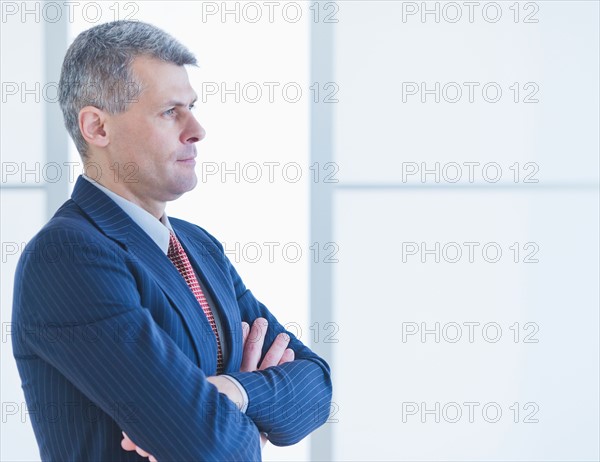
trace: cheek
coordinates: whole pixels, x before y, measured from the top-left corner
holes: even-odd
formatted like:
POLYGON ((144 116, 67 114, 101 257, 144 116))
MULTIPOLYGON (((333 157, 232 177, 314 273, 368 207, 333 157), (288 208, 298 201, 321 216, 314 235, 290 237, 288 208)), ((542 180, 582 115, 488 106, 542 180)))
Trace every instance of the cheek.
POLYGON ((162 176, 162 172, 172 169, 173 163, 176 159, 179 140, 175 127, 165 123, 155 123, 142 119, 128 121, 119 126, 117 141, 118 147, 121 152, 119 156, 121 162, 134 162, 138 168, 141 176, 148 178, 156 178, 162 176))
POLYGON ((175 149, 179 139, 175 127, 167 123, 157 124, 149 125, 140 130, 139 126, 136 129, 136 139, 139 139, 142 144, 151 148, 155 151, 163 151, 163 152, 175 149))
POLYGON ((139 127, 127 120, 121 122, 117 122, 113 128, 113 132, 111 138, 116 148, 124 154, 118 157, 130 157, 130 155, 135 149, 144 139, 139 127))
POLYGON ((139 124, 130 124, 127 126, 123 126, 119 137, 121 146, 128 154, 129 157, 134 157, 140 160, 144 157, 143 153, 156 146, 155 133, 147 128, 146 126, 139 124))
POLYGON ((137 143, 143 143, 147 140, 153 137, 157 130, 153 125, 152 121, 138 115, 132 115, 116 120, 116 129, 119 133, 120 137, 125 139, 126 142, 137 143))

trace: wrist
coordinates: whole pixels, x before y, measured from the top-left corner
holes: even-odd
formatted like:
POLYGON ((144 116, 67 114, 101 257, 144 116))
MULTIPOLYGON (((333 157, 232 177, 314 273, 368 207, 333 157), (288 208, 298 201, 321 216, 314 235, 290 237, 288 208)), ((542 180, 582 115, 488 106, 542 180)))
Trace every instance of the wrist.
POLYGON ((225 377, 217 376, 211 376, 207 377, 207 381, 214 385, 218 390, 221 393, 225 394, 231 401, 235 403, 239 410, 243 405, 243 397, 238 387, 230 380, 225 377))

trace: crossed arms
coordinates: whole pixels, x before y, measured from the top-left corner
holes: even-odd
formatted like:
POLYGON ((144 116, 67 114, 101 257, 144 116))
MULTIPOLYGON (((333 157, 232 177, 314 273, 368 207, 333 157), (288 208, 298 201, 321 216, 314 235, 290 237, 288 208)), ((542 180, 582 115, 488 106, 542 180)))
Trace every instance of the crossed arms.
POLYGON ((328 365, 279 324, 275 318, 246 288, 217 241, 209 235, 218 251, 223 273, 234 289, 241 320, 249 324, 262 317, 268 321, 266 341, 261 350, 263 363, 273 340, 284 331, 289 337, 289 348, 295 353, 293 360, 261 369, 226 373, 239 381, 247 393, 249 404, 245 414, 240 412, 236 404, 215 385, 153 318, 152 307, 143 305, 137 285, 148 275, 132 273, 130 260, 114 257, 125 251, 115 242, 75 228, 48 229, 36 238, 40 248, 52 248, 64 258, 36 258, 34 251, 24 255, 17 271, 23 276, 15 283, 15 304, 20 308, 12 320, 30 331, 36 325, 54 325, 58 331, 54 342, 39 336, 26 336, 25 342, 30 350, 55 368, 85 395, 109 415, 130 438, 161 462, 169 460, 261 460, 259 432, 266 432, 274 445, 295 444, 327 420, 331 395, 331 384, 328 365), (93 259, 72 251, 73 242, 93 245, 97 252, 93 259), (119 410, 118 403, 130 403, 134 409, 136 419, 129 419, 119 410), (125 326, 135 342, 113 335, 125 326), (89 341, 90 329, 95 333, 95 341, 89 341))
MULTIPOLYGON (((288 335, 284 333, 278 335, 259 366, 260 357, 268 324, 267 319, 259 318, 253 324, 251 333, 248 323, 242 322, 244 353, 240 371, 250 372, 280 365, 294 360, 294 351, 287 347, 290 339, 288 335)), ((229 380, 220 376, 211 376, 206 379, 217 387, 220 393, 224 394, 241 408, 243 398, 238 388, 229 380)), ((140 456, 149 457, 149 462, 157 462, 155 457, 135 444, 123 431, 122 448, 127 451, 136 451, 140 456)), ((268 439, 266 433, 260 433, 261 449, 266 445, 268 439)))

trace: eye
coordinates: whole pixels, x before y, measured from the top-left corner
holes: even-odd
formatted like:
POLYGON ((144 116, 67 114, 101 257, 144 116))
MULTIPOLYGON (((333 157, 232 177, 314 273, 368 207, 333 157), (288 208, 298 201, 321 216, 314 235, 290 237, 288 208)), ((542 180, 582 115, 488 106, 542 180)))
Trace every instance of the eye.
POLYGON ((163 113, 164 115, 169 116, 175 115, 175 108, 171 108, 169 109, 163 113))
POLYGON ((193 103, 189 106, 189 110, 194 110, 196 108, 195 103, 193 103))

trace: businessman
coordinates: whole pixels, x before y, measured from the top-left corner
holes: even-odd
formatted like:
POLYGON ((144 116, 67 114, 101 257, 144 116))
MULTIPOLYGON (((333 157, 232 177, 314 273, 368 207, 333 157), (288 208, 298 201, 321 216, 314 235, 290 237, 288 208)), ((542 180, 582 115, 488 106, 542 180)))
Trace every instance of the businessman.
POLYGON ((181 44, 158 28, 142 22, 118 21, 91 28, 78 36, 65 54, 59 86, 59 100, 67 128, 82 158, 85 174, 78 178, 71 197, 25 247, 16 269, 13 308, 13 350, 42 460, 55 461, 152 461, 261 460, 261 439, 281 446, 294 444, 324 423, 328 417, 332 391, 328 364, 283 328, 272 313, 247 289, 216 238, 199 226, 165 215, 166 204, 196 187, 196 145, 206 134, 192 113, 197 96, 188 80, 186 65, 197 65, 194 56, 181 44))

